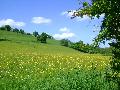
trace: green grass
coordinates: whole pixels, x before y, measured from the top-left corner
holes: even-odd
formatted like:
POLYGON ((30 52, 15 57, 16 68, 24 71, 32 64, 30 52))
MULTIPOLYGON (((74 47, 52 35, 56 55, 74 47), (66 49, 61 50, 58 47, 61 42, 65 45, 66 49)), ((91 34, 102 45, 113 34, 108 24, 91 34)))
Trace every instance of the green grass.
POLYGON ((82 53, 67 47, 60 46, 60 42, 56 40, 48 40, 48 44, 42 44, 38 42, 37 42, 35 37, 31 36, 24 35, 11 32, 4 31, 0 31, 0 35, 1 39, 7 39, 7 41, 0 41, 0 90, 116 90, 117 86, 114 82, 110 82, 106 81, 104 71, 107 65, 108 67, 109 65, 109 56, 103 56, 99 54, 88 54, 82 53), (94 71, 93 66, 97 68, 94 71))
MULTIPOLYGON (((4 31, 0 30, 0 39, 6 39, 12 42, 21 43, 25 43, 26 44, 31 43, 29 44, 33 43, 31 44, 37 43, 39 42, 37 42, 35 37, 31 35, 26 35, 14 32, 12 32, 4 31)), ((60 45, 60 42, 57 40, 55 40, 47 39, 47 42, 50 46, 51 44, 54 45, 60 45)))

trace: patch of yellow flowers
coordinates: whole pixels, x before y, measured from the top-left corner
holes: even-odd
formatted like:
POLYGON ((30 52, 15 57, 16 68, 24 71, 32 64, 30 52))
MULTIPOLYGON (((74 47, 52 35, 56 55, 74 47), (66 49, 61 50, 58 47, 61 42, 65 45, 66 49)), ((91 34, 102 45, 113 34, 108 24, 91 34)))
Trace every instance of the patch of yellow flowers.
POLYGON ((37 77, 41 76, 40 77, 45 75, 54 73, 60 70, 66 71, 71 70, 75 68, 81 68, 88 69, 88 70, 92 68, 92 64, 98 68, 98 69, 102 69, 109 65, 109 57, 97 55, 91 55, 87 54, 79 55, 71 55, 73 56, 65 55, 60 55, 44 54, 30 53, 18 53, 14 54, 8 53, 0 53, 0 78, 3 77, 7 77, 7 76, 15 78, 19 78, 19 79, 23 80, 27 78, 33 78, 37 76, 37 77))

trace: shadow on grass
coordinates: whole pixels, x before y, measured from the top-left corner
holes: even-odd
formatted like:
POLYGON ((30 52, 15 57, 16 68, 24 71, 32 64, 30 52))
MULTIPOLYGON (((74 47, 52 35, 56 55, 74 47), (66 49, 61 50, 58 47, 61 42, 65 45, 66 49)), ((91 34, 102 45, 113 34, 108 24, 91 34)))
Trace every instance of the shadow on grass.
POLYGON ((0 41, 9 41, 11 40, 5 39, 0 39, 0 41))

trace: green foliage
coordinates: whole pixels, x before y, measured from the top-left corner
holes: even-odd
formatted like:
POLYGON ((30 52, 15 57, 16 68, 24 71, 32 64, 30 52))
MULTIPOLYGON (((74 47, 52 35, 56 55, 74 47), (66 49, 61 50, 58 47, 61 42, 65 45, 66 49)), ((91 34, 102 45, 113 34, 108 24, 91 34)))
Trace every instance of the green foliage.
POLYGON ((61 40, 60 41, 61 45, 64 46, 68 47, 69 46, 69 42, 71 42, 67 39, 63 39, 61 40))
MULTIPOLYGON (((101 29, 98 36, 95 39, 95 43, 93 44, 98 45, 99 45, 100 42, 105 42, 106 40, 110 40, 113 42, 109 44, 113 47, 112 54, 111 68, 113 71, 113 75, 112 73, 111 77, 115 77, 114 78, 118 84, 119 88, 117 89, 120 89, 120 77, 119 75, 120 71, 119 67, 120 69, 120 0, 91 0, 91 6, 89 3, 89 6, 81 8, 74 13, 74 17, 79 16, 87 15, 92 18, 96 17, 99 18, 101 14, 104 14, 104 18, 102 22, 101 29)), ((83 7, 84 5, 86 6, 85 2, 84 4, 83 2, 83 7)))
POLYGON ((42 43, 46 43, 47 37, 48 35, 47 34, 43 32, 41 35, 37 36, 37 41, 40 41, 42 43))
POLYGON ((12 29, 10 25, 5 25, 5 27, 7 31, 11 31, 12 29))
POLYGON ((47 43, 47 39, 53 39, 53 37, 49 35, 48 34, 43 32, 42 34, 37 36, 37 41, 40 41, 42 43, 47 43))
POLYGON ((83 7, 87 7, 88 5, 88 3, 87 2, 83 2, 83 7))
POLYGON ((12 31, 13 32, 24 34, 26 34, 23 29, 20 29, 20 30, 17 28, 13 28, 9 25, 5 25, 5 26, 0 27, 0 30, 12 31))
POLYGON ((78 41, 80 42, 73 43, 71 46, 71 48, 73 48, 82 52, 88 52, 84 50, 86 49, 84 42, 83 44, 83 41, 78 41))
POLYGON ((33 34, 36 38, 38 35, 39 35, 37 31, 34 31, 33 34))
POLYGON ((26 33, 28 35, 32 35, 30 33, 26 33))
POLYGON ((3 25, 1 28, 0 26, 0 30, 6 30, 6 29, 3 25))
MULTIPOLYGON (((119 41, 119 34, 120 34, 119 30, 120 18, 119 20, 120 14, 119 15, 120 10, 120 7, 119 2, 120 4, 119 0, 108 0, 110 1, 106 0, 92 0, 92 5, 88 4, 90 5, 87 7, 81 8, 76 12, 74 14, 75 17, 78 16, 88 15, 89 16, 92 18, 96 17, 100 18, 98 17, 102 14, 106 15, 105 16, 103 22, 102 20, 101 30, 99 34, 96 38, 96 40, 95 38, 96 44, 97 44, 102 41, 105 40, 116 39, 116 40, 118 39, 119 41)), ((87 2, 82 3, 84 4, 87 2)))
POLYGON ((24 30, 20 29, 19 32, 19 33, 24 34, 25 34, 24 30))
POLYGON ((46 33, 48 39, 52 39, 54 38, 50 35, 46 33))
POLYGON ((19 29, 15 28, 14 27, 13 32, 15 32, 19 33, 19 29))
POLYGON ((107 48, 93 47, 95 46, 83 43, 83 41, 78 41, 80 42, 72 43, 74 42, 70 43, 71 44, 67 46, 71 48, 72 48, 81 52, 93 54, 97 54, 97 53, 110 56, 112 55, 112 48, 111 47, 107 48))
POLYGON ((1 25, 0 30, 4 30, 11 31, 12 29, 10 25, 4 25, 6 26, 2 26, 1 25))

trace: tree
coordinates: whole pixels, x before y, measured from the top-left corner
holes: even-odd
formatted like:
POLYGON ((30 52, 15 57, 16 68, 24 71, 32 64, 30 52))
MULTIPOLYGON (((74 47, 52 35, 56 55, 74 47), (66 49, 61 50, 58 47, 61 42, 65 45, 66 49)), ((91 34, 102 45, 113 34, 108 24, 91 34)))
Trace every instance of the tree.
POLYGON ((42 43, 46 43, 47 38, 47 34, 43 32, 42 34, 37 36, 37 41, 40 41, 42 43))
POLYGON ((1 28, 0 26, 0 30, 6 30, 6 29, 3 25, 1 28))
POLYGON ((5 25, 5 27, 7 31, 11 31, 12 29, 10 25, 5 25))
POLYGON ((60 42, 62 46, 64 46, 68 47, 69 43, 69 40, 67 39, 62 39, 60 42))
POLYGON ((47 34, 47 38, 52 39, 54 38, 51 36, 52 35, 47 34))
POLYGON ((111 41, 110 46, 113 47, 112 52, 113 54, 112 55, 111 68, 113 72, 113 75, 110 76, 115 79, 116 79, 117 84, 118 82, 119 88, 120 90, 120 79, 119 75, 120 71, 120 0, 91 0, 91 2, 83 2, 83 7, 78 9, 78 10, 75 11, 72 18, 74 18, 78 16, 83 17, 83 15, 88 15, 91 19, 95 19, 93 18, 95 17, 99 18, 100 16, 100 15, 104 14, 104 18, 102 22, 101 29, 99 33, 95 39, 94 45, 99 45, 102 41, 103 43, 107 40, 111 41))
POLYGON ((37 31, 34 31, 33 34, 36 38, 38 35, 39 35, 37 31))
POLYGON ((26 33, 23 31, 25 30, 20 29, 19 33, 20 32, 22 34, 26 33))
POLYGON ((31 33, 26 33, 27 35, 31 35, 31 33))
POLYGON ((19 29, 15 28, 14 27, 13 32, 15 32, 19 33, 19 29))

